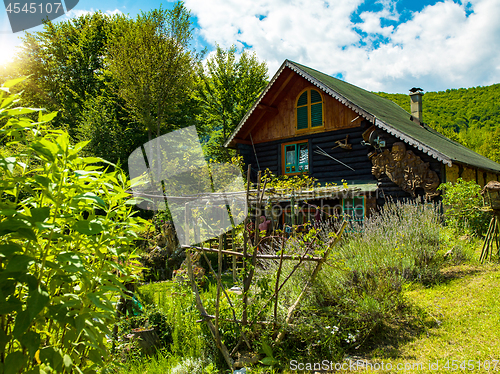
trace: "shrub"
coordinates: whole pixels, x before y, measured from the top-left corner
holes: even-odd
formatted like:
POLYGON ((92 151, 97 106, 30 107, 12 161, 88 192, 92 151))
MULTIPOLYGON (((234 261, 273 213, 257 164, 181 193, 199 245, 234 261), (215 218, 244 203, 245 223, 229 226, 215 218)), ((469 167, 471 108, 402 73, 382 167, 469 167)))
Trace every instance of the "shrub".
MULTIPOLYGON (((301 357, 308 360, 330 357, 340 360, 345 351, 362 345, 375 336, 389 324, 398 320, 405 312, 407 302, 402 294, 406 283, 416 281, 428 284, 440 279, 440 267, 443 262, 443 255, 440 244, 441 217, 437 206, 411 203, 388 202, 380 212, 367 219, 362 227, 355 227, 344 235, 344 239, 334 248, 329 260, 323 267, 314 285, 295 312, 293 324, 287 327, 287 337, 280 346, 276 355, 284 361, 301 357)), ((282 322, 286 315, 288 307, 294 302, 311 274, 314 264, 310 263, 301 267, 281 292, 278 310, 278 322, 282 322)), ((287 241, 286 253, 302 253, 311 238, 310 233, 287 241)), ((319 237, 311 248, 311 253, 321 255, 333 227, 324 224, 319 237)), ((275 279, 277 265, 273 265, 267 272, 260 272, 259 276, 275 279)), ((286 261, 283 266, 282 279, 291 271, 295 264, 286 261)), ((268 311, 267 319, 273 315, 268 311)))
POLYGON ((56 113, 43 115, 41 110, 37 122, 22 116, 39 110, 14 107, 18 97, 8 94, 8 88, 14 82, 7 82, 0 92, 0 140, 5 146, 0 157, 0 303, 0 372, 8 369, 10 373, 25 372, 95 372, 108 359, 106 337, 111 335, 108 326, 114 322, 117 295, 124 294, 122 283, 132 279, 133 259, 131 247, 139 221, 132 217, 132 205, 127 202, 127 178, 119 169, 112 172, 103 171, 101 166, 105 161, 98 158, 82 158, 79 153, 86 143, 70 144, 68 133, 49 129, 45 123, 54 117, 56 113))
POLYGON ((479 209, 484 205, 481 195, 481 187, 473 181, 465 181, 459 178, 455 184, 448 182, 440 185, 438 189, 443 191, 443 204, 445 207, 445 215, 447 224, 463 233, 468 231, 474 234, 482 234, 486 232, 491 217, 489 214, 479 209))
POLYGON ((402 293, 405 283, 416 281, 426 284, 440 280, 440 267, 443 261, 442 251, 440 247, 440 215, 436 206, 412 203, 388 202, 379 212, 366 220, 363 226, 346 234, 344 240, 332 256, 332 266, 322 273, 317 285, 317 300, 324 305, 336 306, 339 310, 341 326, 350 325, 351 335, 355 335, 353 329, 359 330, 359 340, 363 341, 374 334, 385 323, 391 320, 405 304, 402 293))

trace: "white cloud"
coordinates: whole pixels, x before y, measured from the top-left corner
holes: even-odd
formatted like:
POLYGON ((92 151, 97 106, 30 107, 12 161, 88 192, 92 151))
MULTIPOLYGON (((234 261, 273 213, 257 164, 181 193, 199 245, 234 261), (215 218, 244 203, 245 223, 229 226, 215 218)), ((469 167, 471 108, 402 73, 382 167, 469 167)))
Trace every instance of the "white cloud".
POLYGON ((362 0, 339 0, 335 1, 311 0, 255 0, 251 2, 231 0, 185 0, 186 6, 197 16, 201 35, 210 44, 219 43, 224 49, 235 43, 240 48, 248 46, 267 62, 272 76, 285 59, 293 60, 332 75, 341 73, 347 81, 370 90, 383 90, 391 92, 403 92, 416 85, 428 90, 442 90, 448 88, 490 84, 500 82, 500 24, 500 2, 496 0, 474 0, 467 4, 473 13, 467 16, 464 6, 449 0, 425 7, 419 12, 413 13, 409 20, 398 25, 382 27, 382 20, 398 22, 400 15, 396 12, 396 0, 379 0, 383 10, 360 12, 361 23, 352 23, 352 16, 362 4, 362 0))
MULTIPOLYGON (((99 10, 95 10, 92 8, 89 10, 77 9, 73 9, 65 14, 68 19, 71 18, 75 18, 98 12, 99 10)), ((117 9, 111 10, 106 10, 104 11, 100 10, 104 14, 112 16, 116 14, 124 14, 122 11, 116 8, 117 9)))

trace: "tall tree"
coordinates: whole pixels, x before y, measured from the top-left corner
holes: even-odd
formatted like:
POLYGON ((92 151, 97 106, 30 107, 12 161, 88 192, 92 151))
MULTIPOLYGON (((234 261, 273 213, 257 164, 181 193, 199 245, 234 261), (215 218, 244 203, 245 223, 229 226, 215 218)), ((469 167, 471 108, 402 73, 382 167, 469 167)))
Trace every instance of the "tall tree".
POLYGON ((170 126, 166 125, 179 106, 188 99, 194 80, 194 66, 195 56, 189 49, 192 37, 190 14, 182 2, 178 2, 171 10, 158 9, 139 15, 136 20, 123 19, 115 32, 115 36, 110 46, 107 62, 110 72, 118 81, 118 94, 124 101, 133 119, 146 127, 150 140, 154 131, 159 137, 162 126, 167 130, 172 130, 174 121, 170 121, 170 126))
POLYGON ((55 121, 56 125, 68 125, 71 135, 74 135, 83 105, 88 98, 97 96, 105 87, 106 81, 103 57, 106 55, 106 47, 112 24, 118 20, 119 16, 110 16, 97 12, 55 24, 51 22, 45 23, 41 32, 27 33, 23 40, 22 50, 18 55, 15 64, 18 75, 30 76, 23 84, 23 100, 26 105, 35 106, 42 106, 51 111, 61 111, 55 121))
POLYGON ((219 161, 227 160, 229 155, 221 149, 223 144, 255 101, 267 84, 268 76, 268 69, 265 62, 260 62, 255 53, 251 54, 246 51, 242 53, 238 60, 236 55, 237 51, 235 45, 225 51, 218 44, 215 53, 207 60, 205 65, 199 64, 198 71, 198 80, 196 96, 200 105, 198 118, 200 131, 205 134, 205 152, 219 161))

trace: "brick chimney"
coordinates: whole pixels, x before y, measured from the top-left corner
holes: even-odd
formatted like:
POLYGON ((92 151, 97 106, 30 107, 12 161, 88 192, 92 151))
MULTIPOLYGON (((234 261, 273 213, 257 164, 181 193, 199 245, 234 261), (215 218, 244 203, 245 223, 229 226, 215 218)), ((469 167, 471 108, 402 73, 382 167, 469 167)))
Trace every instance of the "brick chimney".
POLYGON ((420 88, 412 88, 410 90, 411 112, 414 121, 418 123, 423 123, 422 108, 422 104, 423 90, 420 88))

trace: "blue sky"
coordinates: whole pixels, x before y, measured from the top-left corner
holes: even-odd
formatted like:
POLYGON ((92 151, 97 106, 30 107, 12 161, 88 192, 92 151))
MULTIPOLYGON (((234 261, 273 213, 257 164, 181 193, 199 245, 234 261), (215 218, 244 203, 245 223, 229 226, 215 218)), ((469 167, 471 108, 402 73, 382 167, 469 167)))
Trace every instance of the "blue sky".
MULTIPOLYGON (((421 87, 426 91, 433 91, 500 83, 500 0, 474 0, 470 1, 448 0, 441 1, 425 0, 185 0, 185 5, 192 12, 196 38, 194 45, 198 50, 206 46, 212 51, 216 43, 225 48, 235 44, 239 50, 248 49, 268 63, 270 76, 274 74, 285 59, 301 63, 369 90, 406 93, 410 87, 421 87)), ((121 12, 134 17, 137 13, 158 7, 161 3, 148 0, 103 1, 81 0, 69 14, 56 20, 64 20, 88 12, 100 10, 109 13, 121 12)), ((17 36, 22 33, 12 34, 5 11, 1 15, 0 38, 2 57, 6 58, 15 45, 19 44, 17 36)), ((163 2, 164 7, 172 7, 174 2, 163 2)), ((39 31, 40 27, 28 31, 39 31)))

